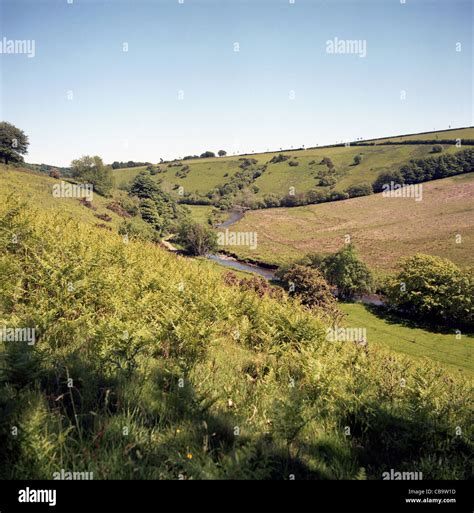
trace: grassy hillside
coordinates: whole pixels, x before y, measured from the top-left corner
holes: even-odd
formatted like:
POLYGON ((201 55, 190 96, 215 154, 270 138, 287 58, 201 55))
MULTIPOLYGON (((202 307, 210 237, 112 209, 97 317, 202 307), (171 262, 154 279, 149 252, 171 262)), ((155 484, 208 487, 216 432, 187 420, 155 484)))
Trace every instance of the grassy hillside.
POLYGON ((423 472, 423 479, 470 478, 467 462, 472 449, 471 387, 467 381, 429 363, 391 355, 371 344, 367 349, 352 343, 335 343, 326 341, 327 321, 288 299, 259 298, 255 293, 225 286, 219 274, 200 262, 174 256, 147 242, 125 242, 115 234, 65 217, 59 223, 59 214, 27 208, 32 199, 21 195, 19 199, 0 203, 0 324, 13 327, 36 327, 36 345, 9 341, 0 343, 0 444, 0 478, 48 478, 61 469, 93 472, 95 479, 115 478, 184 479, 208 478, 289 479, 292 474, 298 479, 378 479, 389 469, 423 472), (18 435, 12 435, 11 426, 18 426, 18 435))
POLYGON ((474 376, 474 336, 465 334, 459 339, 454 332, 441 333, 433 331, 427 331, 425 327, 417 326, 413 323, 362 304, 350 303, 343 303, 339 306, 346 315, 345 324, 350 327, 365 327, 367 331, 367 340, 369 344, 381 345, 392 349, 397 352, 418 358, 433 360, 447 366, 456 372, 460 372, 470 377, 474 376))
MULTIPOLYGON (((331 158, 335 167, 337 180, 334 191, 342 191, 351 186, 366 183, 372 183, 381 171, 396 169, 411 159, 431 157, 432 146, 424 144, 411 145, 328 147, 248 155, 256 160, 255 169, 267 165, 266 170, 252 184, 259 188, 254 197, 261 198, 267 194, 273 193, 282 196, 287 194, 292 186, 297 194, 311 190, 328 190, 327 186, 319 186, 318 174, 326 170, 326 166, 320 163, 325 156, 331 158), (269 161, 280 153, 290 157, 288 161, 270 164, 269 161), (353 162, 356 155, 362 155, 362 163, 356 166, 353 162), (290 161, 298 162, 298 166, 289 166, 290 161)), ((182 186, 185 192, 195 192, 204 195, 216 187, 224 185, 240 170, 243 156, 228 156, 220 158, 198 159, 182 161, 182 165, 189 166, 189 171, 183 179, 175 175, 182 167, 170 167, 171 163, 160 164, 162 172, 154 176, 154 180, 159 181, 164 189, 178 197, 176 186, 182 186)), ((114 169, 117 185, 122 186, 131 181, 136 174, 145 168, 114 169)), ((446 132, 448 138, 460 137, 467 139, 474 139, 474 129, 468 128, 446 132)), ((388 138, 392 141, 405 140, 414 137, 427 139, 444 138, 445 132, 435 132, 418 136, 398 137, 388 138)), ((455 153, 462 150, 454 145, 444 145, 444 153, 455 153)))
POLYGON ((92 224, 103 224, 104 221, 96 217, 96 215, 107 214, 113 219, 105 224, 116 230, 124 219, 105 207, 111 203, 111 199, 105 198, 97 194, 94 195, 92 204, 98 209, 94 210, 90 209, 83 205, 75 198, 53 197, 53 185, 58 184, 59 181, 41 173, 36 173, 13 166, 6 166, 0 163, 0 190, 3 201, 11 194, 19 194, 32 204, 40 206, 42 210, 55 212, 59 212, 77 220, 92 224))
POLYGON ((235 246, 227 248, 238 256, 278 264, 286 262, 310 252, 331 253, 343 246, 345 236, 349 235, 360 251, 362 258, 376 269, 393 269, 400 257, 413 254, 418 251, 448 258, 461 266, 472 266, 474 250, 474 173, 423 183, 423 200, 418 202, 410 198, 385 198, 380 194, 330 203, 302 207, 270 209, 247 212, 244 218, 232 227, 233 231, 256 231, 258 238, 258 249, 252 250, 245 246, 235 246), (462 236, 462 242, 457 244, 455 238, 458 233, 462 236))

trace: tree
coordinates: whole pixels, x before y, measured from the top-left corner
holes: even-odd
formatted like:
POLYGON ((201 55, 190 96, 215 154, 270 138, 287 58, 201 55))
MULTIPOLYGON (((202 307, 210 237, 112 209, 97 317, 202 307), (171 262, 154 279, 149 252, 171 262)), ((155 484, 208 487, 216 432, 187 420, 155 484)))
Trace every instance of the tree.
POLYGON ((185 222, 180 225, 177 238, 178 242, 191 254, 195 256, 203 256, 210 253, 214 253, 218 250, 217 237, 216 233, 209 226, 191 222, 185 222))
POLYGON ((281 278, 286 284, 290 295, 294 295, 300 298, 301 303, 311 308, 320 308, 326 313, 334 316, 338 312, 335 298, 331 291, 331 287, 325 279, 321 272, 317 269, 298 264, 294 264, 282 273, 281 278))
POLYGON ((219 150, 218 153, 219 157, 222 157, 227 155, 227 152, 224 150, 219 150))
POLYGON ((338 294, 342 299, 351 299, 354 295, 371 292, 373 285, 373 279, 371 271, 365 263, 360 260, 353 244, 348 244, 337 252, 328 256, 323 260, 322 269, 324 275, 331 285, 337 286, 338 294))
POLYGON ((362 161, 362 156, 360 155, 356 155, 354 158, 354 165, 359 165, 362 161))
POLYGON ((215 157, 215 153, 211 151, 206 151, 200 155, 200 158, 211 158, 215 157))
POLYGON ((394 307, 418 318, 451 324, 474 326, 474 276, 467 272, 462 272, 451 260, 419 253, 407 258, 401 262, 401 271, 389 281, 386 293, 389 304, 394 307))
POLYGON ((113 180, 111 170, 105 166, 102 160, 99 156, 84 156, 79 159, 72 161, 71 166, 72 177, 76 179, 78 183, 88 183, 93 185, 94 191, 104 196, 108 195, 113 185, 113 180))
POLYGON ((368 195, 373 194, 373 190, 371 185, 369 184, 358 184, 360 185, 356 185, 352 186, 345 190, 345 191, 348 195, 350 198, 355 197, 364 196, 368 195))
POLYGON ((27 153, 29 144, 28 137, 22 130, 7 122, 0 122, 0 157, 6 165, 10 162, 23 162, 23 156, 27 153))
POLYGON ((400 171, 393 171, 389 172, 382 172, 373 183, 372 186, 374 192, 382 192, 385 186, 390 186, 391 182, 394 182, 394 184, 404 184, 404 179, 400 171))

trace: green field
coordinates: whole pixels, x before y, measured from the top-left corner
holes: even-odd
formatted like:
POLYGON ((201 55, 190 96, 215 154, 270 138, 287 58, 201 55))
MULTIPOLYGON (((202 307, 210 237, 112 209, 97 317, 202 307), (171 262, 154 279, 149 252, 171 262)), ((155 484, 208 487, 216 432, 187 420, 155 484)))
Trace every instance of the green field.
POLYGON ((242 232, 257 231, 258 243, 256 250, 252 250, 245 246, 236 246, 227 248, 242 258, 248 258, 274 264, 281 264, 300 257, 309 252, 329 253, 338 250, 344 243, 347 234, 358 248, 363 259, 375 269, 392 270, 399 258, 420 252, 446 257, 463 267, 473 265, 474 243, 474 173, 423 183, 423 200, 418 202, 410 198, 386 198, 379 194, 340 201, 302 207, 267 209, 247 212, 244 218, 232 226, 232 230, 242 232), (456 242, 456 234, 461 234, 461 243, 456 242))
MULTIPOLYGON (((322 158, 327 157, 331 158, 335 167, 337 181, 334 191, 342 191, 351 186, 366 183, 372 183, 381 171, 397 169, 411 159, 430 157, 432 146, 428 144, 326 147, 255 154, 246 156, 257 160, 256 168, 267 164, 267 170, 252 183, 259 188, 254 197, 259 198, 270 193, 285 197, 293 187, 296 194, 314 190, 329 190, 319 185, 318 172, 325 172, 326 166, 320 163, 322 158), (269 160, 280 153, 291 157, 288 161, 270 164, 269 160), (356 155, 362 155, 362 163, 354 167, 353 161, 356 155), (298 162, 298 166, 291 167, 289 160, 298 162)), ((183 178, 177 178, 176 173, 181 167, 169 167, 171 163, 159 164, 163 172, 153 176, 153 180, 160 181, 163 189, 178 197, 177 192, 173 189, 176 185, 184 187, 184 192, 196 192, 203 195, 217 187, 226 184, 239 170, 241 156, 227 156, 220 158, 194 159, 180 162, 189 166, 190 172, 183 178)), ((460 137, 464 139, 474 139, 474 128, 467 128, 454 131, 438 132, 416 136, 390 137, 391 141, 402 140, 414 138, 427 139, 460 137)), ((146 168, 127 168, 113 171, 118 186, 123 186, 130 182, 136 174, 146 168)), ((466 148, 458 148, 454 145, 443 145, 444 153, 454 153, 466 148)))
POLYGON ((433 360, 446 366, 456 373, 461 373, 472 377, 474 373, 474 335, 462 334, 460 339, 456 338, 455 331, 442 333, 425 329, 417 326, 406 320, 380 313, 373 313, 380 311, 362 304, 352 303, 341 303, 340 308, 347 316, 344 321, 346 326, 366 328, 367 332, 367 341, 369 345, 373 344, 389 348, 397 352, 422 359, 426 362, 433 360))

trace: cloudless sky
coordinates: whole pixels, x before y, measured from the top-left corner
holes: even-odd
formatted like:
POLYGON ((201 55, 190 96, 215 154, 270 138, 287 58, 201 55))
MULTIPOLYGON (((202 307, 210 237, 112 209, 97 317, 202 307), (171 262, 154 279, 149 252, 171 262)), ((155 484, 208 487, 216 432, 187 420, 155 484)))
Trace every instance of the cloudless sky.
POLYGON ((67 165, 82 154, 100 155, 107 164, 115 160, 152 161, 223 149, 230 153, 318 145, 349 140, 473 125, 472 29, 472 2, 468 0, 353 0, 191 0, 73 0, 0 0, 0 38, 35 40, 36 52, 34 59, 20 54, 0 54, 0 118, 24 129, 31 141, 27 162, 67 165), (345 40, 366 40, 367 56, 326 54, 326 40, 337 38, 345 40), (233 51, 237 41, 241 51, 233 51))

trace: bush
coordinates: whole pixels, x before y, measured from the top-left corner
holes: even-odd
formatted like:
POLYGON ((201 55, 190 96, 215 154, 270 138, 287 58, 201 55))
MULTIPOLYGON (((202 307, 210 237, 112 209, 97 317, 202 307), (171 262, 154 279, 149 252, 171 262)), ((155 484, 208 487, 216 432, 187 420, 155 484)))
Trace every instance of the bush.
POLYGON ((392 171, 390 172, 382 172, 372 184, 372 188, 375 193, 382 192, 386 186, 390 186, 391 182, 394 182, 394 184, 404 184, 404 179, 400 172, 401 171, 392 171))
POLYGON ((278 163, 283 162, 290 159, 290 157, 283 154, 279 154, 275 156, 269 161, 270 164, 274 164, 278 163))
POLYGON ((211 151, 206 151, 200 155, 200 158, 211 158, 215 157, 215 153, 211 151))
POLYGON ((443 146, 438 144, 439 145, 434 145, 432 148, 432 153, 441 153, 443 150, 443 146))
POLYGON ((402 269, 388 284, 386 293, 388 301, 391 306, 419 319, 423 319, 453 325, 474 327, 474 281, 471 275, 463 272, 453 263, 449 260, 434 256, 422 254, 417 254, 406 259, 401 262, 402 269))
POLYGON ((331 291, 331 288, 319 270, 294 263, 281 276, 283 281, 287 284, 288 290, 290 295, 295 295, 301 300, 302 304, 312 308, 317 308, 328 314, 334 315, 337 311, 337 303, 335 298, 331 291))
POLYGON ((208 226, 197 223, 187 222, 180 225, 177 240, 191 255, 198 256, 204 256, 208 254, 217 252, 218 248, 216 233, 208 226))
POLYGON ((362 161, 362 157, 361 155, 357 155, 354 157, 353 164, 355 165, 359 165, 362 161))
POLYGON ((368 293, 372 291, 373 283, 373 279, 372 274, 368 266, 359 259, 356 251, 354 245, 348 244, 337 252, 324 258, 322 268, 324 275, 330 284, 337 287, 338 296, 344 299, 349 299, 358 294, 368 293))
POLYGON ((355 185, 346 189, 345 193, 346 192, 350 198, 355 197, 364 196, 368 195, 373 194, 373 189, 371 185, 369 184, 361 184, 359 185, 355 185))
POLYGON ((88 156, 83 156, 82 158, 72 161, 71 168, 72 177, 76 179, 78 183, 87 184, 92 184, 95 192, 105 196, 108 196, 113 186, 113 179, 111 170, 104 165, 102 159, 97 156, 92 157, 88 156))

